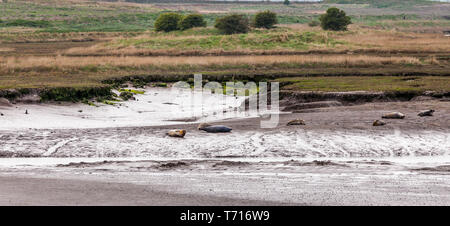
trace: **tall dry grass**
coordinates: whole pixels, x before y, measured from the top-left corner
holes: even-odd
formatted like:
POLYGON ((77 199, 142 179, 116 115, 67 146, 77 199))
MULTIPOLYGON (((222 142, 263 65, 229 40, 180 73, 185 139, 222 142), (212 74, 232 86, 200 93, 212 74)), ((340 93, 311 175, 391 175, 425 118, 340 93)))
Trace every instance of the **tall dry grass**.
POLYGON ((264 66, 278 64, 286 63, 303 65, 310 64, 321 64, 343 66, 383 65, 392 64, 411 64, 418 65, 423 63, 415 57, 388 57, 361 55, 287 55, 283 56, 198 56, 176 57, 114 57, 110 56, 106 57, 69 57, 65 56, 47 57, 0 57, 0 69, 4 70, 25 69, 45 67, 74 68, 89 66, 118 66, 139 67, 148 65, 159 66, 179 66, 183 65, 202 66, 221 65, 219 66, 236 65, 260 65, 264 66))
POLYGON ((442 34, 423 34, 408 32, 403 32, 380 30, 359 29, 355 32, 335 37, 338 40, 347 42, 353 45, 352 49, 369 50, 375 50, 387 52, 403 51, 408 52, 415 52, 419 53, 436 52, 448 53, 450 50, 450 38, 446 37, 442 34))

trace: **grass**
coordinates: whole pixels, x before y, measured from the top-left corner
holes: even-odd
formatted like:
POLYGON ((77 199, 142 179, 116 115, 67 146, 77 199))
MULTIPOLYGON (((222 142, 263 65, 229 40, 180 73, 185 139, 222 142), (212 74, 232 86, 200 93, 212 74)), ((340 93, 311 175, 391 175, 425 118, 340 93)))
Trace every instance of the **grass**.
POLYGON ((414 6, 418 6, 434 4, 436 2, 434 2, 427 0, 324 0, 325 3, 347 4, 368 4, 373 7, 378 8, 401 8, 405 9, 410 8, 414 6))
POLYGON ((332 77, 305 77, 283 78, 275 80, 288 85, 283 86, 282 89, 298 91, 312 91, 335 92, 358 91, 372 91, 395 92, 417 92, 430 90, 437 91, 441 91, 450 92, 450 77, 436 76, 354 76, 339 77, 334 76, 332 77))
POLYGON ((225 35, 217 34, 215 29, 209 28, 202 28, 181 32, 162 33, 150 32, 136 37, 118 38, 106 43, 102 43, 86 48, 70 48, 62 54, 70 56, 91 56, 110 55, 141 56, 176 55, 247 55, 288 54, 312 51, 319 51, 333 53, 341 51, 386 52, 405 51, 409 53, 427 53, 434 52, 447 53, 450 48, 450 41, 441 34, 429 33, 423 34, 390 30, 377 30, 352 26, 349 31, 337 32, 323 31, 319 28, 312 28, 297 25, 288 27, 283 27, 271 30, 254 30, 247 34, 225 35))
POLYGON ((119 89, 119 92, 129 92, 135 94, 143 94, 146 92, 141 90, 127 89, 119 89))
MULTIPOLYGON (((356 23, 372 26, 377 26, 384 21, 403 19, 406 14, 408 20, 419 20, 430 19, 429 15, 434 14, 433 6, 438 3, 422 0, 408 0, 407 4, 402 0, 329 0, 324 3, 304 4, 294 4, 287 6, 280 4, 243 4, 237 3, 224 5, 211 3, 199 4, 184 4, 180 6, 173 3, 159 4, 159 5, 131 3, 72 0, 35 0, 31 1, 17 0, 3 3, 0 9, 0 27, 18 26, 23 27, 38 28, 38 32, 131 32, 152 30, 154 22, 159 14, 168 11, 175 11, 185 14, 195 12, 203 13, 209 26, 213 26, 215 19, 228 13, 235 12, 245 14, 251 17, 257 12, 269 9, 278 13, 279 24, 305 24, 313 20, 317 20, 318 16, 331 6, 327 3, 338 3, 340 7, 348 11, 356 23), (379 8, 389 8, 395 11, 385 15, 375 11, 379 8), (417 9, 419 6, 424 15, 411 14, 409 9, 417 9), (223 13, 213 13, 219 9, 223 13), (372 8, 375 13, 368 13, 372 8), (366 9, 361 12, 361 8, 366 9), (430 7, 425 9, 423 6, 430 7)), ((439 17, 422 22, 422 26, 432 26, 437 23, 445 25, 446 21, 439 17)))
POLYGON ((224 35, 218 34, 218 30, 211 28, 198 28, 185 31, 181 31, 166 33, 149 32, 144 35, 128 38, 119 38, 107 43, 98 44, 89 48, 74 48, 67 51, 63 54, 70 55, 170 55, 183 54, 183 52, 190 52, 194 55, 199 52, 204 51, 209 51, 204 54, 227 51, 235 52, 252 51, 307 50, 311 48, 332 48, 336 46, 346 44, 342 41, 338 41, 330 37, 327 32, 321 32, 311 31, 299 32, 289 28, 279 28, 271 30, 254 30, 247 34, 224 35))
POLYGON ((275 68, 300 68, 304 67, 311 68, 322 66, 323 67, 358 67, 396 65, 408 66, 417 65, 417 66, 435 64, 439 65, 440 63, 437 59, 428 57, 426 61, 413 57, 392 56, 388 57, 364 55, 285 55, 283 56, 214 56, 192 57, 82 57, 66 57, 62 56, 50 57, 0 57, 0 71, 7 74, 24 72, 29 73, 61 72, 70 73, 96 73, 120 71, 147 70, 162 70, 169 71, 192 70, 242 69, 275 68))

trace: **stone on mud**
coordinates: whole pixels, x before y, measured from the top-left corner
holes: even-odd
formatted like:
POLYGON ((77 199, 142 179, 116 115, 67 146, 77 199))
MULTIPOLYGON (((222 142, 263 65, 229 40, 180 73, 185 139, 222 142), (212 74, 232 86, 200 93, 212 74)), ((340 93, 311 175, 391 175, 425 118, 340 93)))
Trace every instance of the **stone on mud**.
POLYGON ((390 113, 389 113, 382 115, 382 118, 391 119, 404 119, 405 117, 405 115, 399 112, 392 112, 390 113))
POLYGON ((306 125, 305 121, 301 119, 294 119, 296 120, 292 120, 287 123, 287 126, 298 125, 306 125))
POLYGON ((167 132, 167 135, 171 137, 176 137, 183 138, 185 136, 186 132, 186 130, 181 129, 179 130, 171 130, 167 132))
POLYGON ((387 124, 383 121, 379 120, 375 120, 373 123, 373 126, 383 126, 387 124))
POLYGON ((433 116, 433 113, 436 111, 432 109, 428 110, 422 111, 417 115, 421 117, 428 116, 433 116))

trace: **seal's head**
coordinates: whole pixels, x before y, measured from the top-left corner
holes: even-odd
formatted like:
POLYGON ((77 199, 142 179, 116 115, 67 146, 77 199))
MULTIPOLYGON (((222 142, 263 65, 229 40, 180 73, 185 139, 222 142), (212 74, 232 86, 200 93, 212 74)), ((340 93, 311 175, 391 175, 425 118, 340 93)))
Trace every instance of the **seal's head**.
POLYGON ((198 126, 198 130, 202 130, 207 127, 211 126, 211 124, 205 123, 200 123, 198 126))

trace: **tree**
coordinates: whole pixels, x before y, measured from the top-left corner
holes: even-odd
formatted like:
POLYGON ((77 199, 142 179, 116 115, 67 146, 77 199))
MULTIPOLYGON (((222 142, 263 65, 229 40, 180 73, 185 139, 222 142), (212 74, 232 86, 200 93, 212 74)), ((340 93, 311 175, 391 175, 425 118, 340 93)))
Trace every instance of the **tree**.
POLYGON ((191 29, 189 28, 198 27, 206 27, 207 24, 202 15, 198 14, 192 14, 185 16, 179 23, 179 28, 182 30, 191 29))
POLYGON ((163 31, 168 32, 179 29, 178 26, 179 23, 182 18, 182 15, 175 13, 164 13, 159 16, 155 22, 155 30, 158 31, 163 31))
POLYGON ((247 33, 249 29, 249 21, 247 17, 243 15, 233 14, 231 15, 219 18, 216 20, 215 27, 225 34, 226 34, 247 33))
POLYGON ((288 0, 284 0, 284 4, 283 2, 284 5, 289 5, 290 3, 290 1, 288 0))
POLYGON ((276 13, 275 13, 268 10, 266 11, 257 13, 254 18, 253 25, 254 27, 261 28, 271 29, 274 25, 278 23, 276 13))
POLYGON ((321 23, 321 27, 325 30, 331 30, 338 31, 347 30, 347 25, 351 24, 351 19, 348 15, 347 17, 344 11, 334 7, 332 7, 327 10, 326 14, 321 15, 320 19, 321 23))

